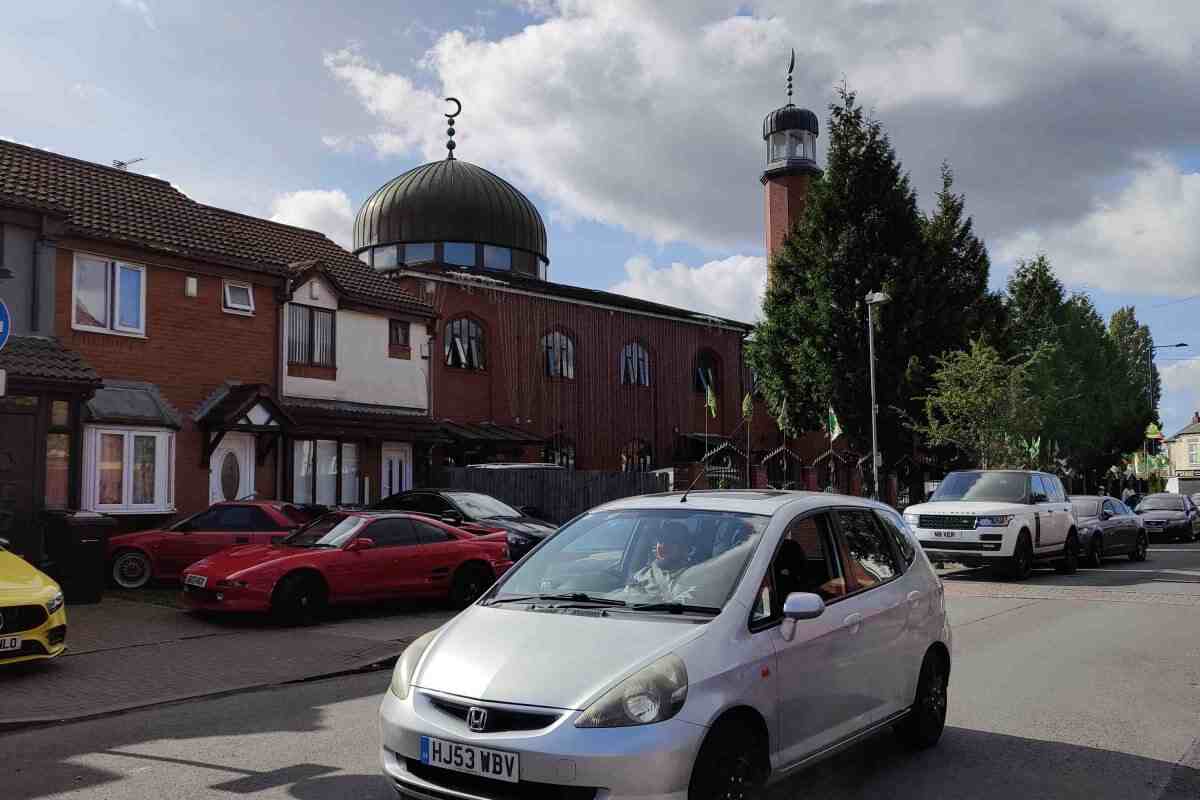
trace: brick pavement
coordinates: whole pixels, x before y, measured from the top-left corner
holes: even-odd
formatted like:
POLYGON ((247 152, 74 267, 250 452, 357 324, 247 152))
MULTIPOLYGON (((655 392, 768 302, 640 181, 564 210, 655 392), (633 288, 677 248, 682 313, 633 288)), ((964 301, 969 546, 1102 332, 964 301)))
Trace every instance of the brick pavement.
POLYGON ((86 718, 141 707, 379 667, 388 664, 416 637, 447 620, 453 612, 437 608, 421 607, 392 610, 371 609, 341 612, 323 625, 285 629, 258 618, 202 619, 180 610, 108 598, 97 606, 68 606, 68 652, 55 660, 17 665, 0 670, 0 730, 86 718))

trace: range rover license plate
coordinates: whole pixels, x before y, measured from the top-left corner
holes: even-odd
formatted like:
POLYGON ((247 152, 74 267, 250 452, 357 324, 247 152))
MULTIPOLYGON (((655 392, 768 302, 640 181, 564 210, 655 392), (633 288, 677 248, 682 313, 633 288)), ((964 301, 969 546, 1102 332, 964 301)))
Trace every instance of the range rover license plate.
POLYGON ((934 531, 934 536, 941 538, 954 538, 958 535, 956 531, 934 531))
POLYGON ((424 764, 484 777, 515 783, 519 781, 519 754, 494 750, 430 737, 422 736, 420 742, 420 761, 424 764))

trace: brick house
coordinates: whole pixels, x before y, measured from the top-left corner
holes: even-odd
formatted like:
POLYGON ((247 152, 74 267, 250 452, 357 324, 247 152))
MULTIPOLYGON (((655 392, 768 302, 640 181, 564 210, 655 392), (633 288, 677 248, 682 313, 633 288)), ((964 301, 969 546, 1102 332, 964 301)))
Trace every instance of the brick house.
MULTIPOLYGON (((0 264, 14 277, 0 284, 0 294, 14 310, 13 341, 0 355, 0 368, 9 372, 8 393, 0 404, 0 522, 17 549, 38 560, 42 554, 39 522, 43 508, 96 510, 117 519, 122 529, 143 528, 206 507, 212 500, 250 495, 277 497, 292 494, 291 442, 300 434, 315 442, 326 419, 295 419, 281 403, 280 388, 305 367, 290 364, 285 316, 293 306, 298 274, 318 273, 346 302, 423 327, 433 309, 380 278, 323 235, 198 204, 164 181, 0 140, 0 264)), ((344 431, 336 431, 338 484, 356 487, 371 453, 342 461, 344 431)), ((404 412, 425 410, 424 393, 418 389, 402 397, 404 412)), ((331 374, 314 378, 336 386, 337 358, 331 374)), ((418 424, 404 429, 436 439, 418 424)), ((315 392, 297 389, 300 404, 315 392)), ((391 399, 383 392, 376 400, 385 406, 391 399)))

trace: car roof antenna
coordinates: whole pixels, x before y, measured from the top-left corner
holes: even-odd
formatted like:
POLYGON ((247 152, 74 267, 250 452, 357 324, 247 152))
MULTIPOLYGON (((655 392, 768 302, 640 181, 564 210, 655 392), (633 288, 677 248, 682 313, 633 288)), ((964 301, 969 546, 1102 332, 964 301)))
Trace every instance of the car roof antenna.
POLYGON ((680 503, 686 503, 688 493, 694 488, 701 478, 705 476, 706 472, 703 468, 693 480, 687 489, 686 489, 681 498, 680 503))

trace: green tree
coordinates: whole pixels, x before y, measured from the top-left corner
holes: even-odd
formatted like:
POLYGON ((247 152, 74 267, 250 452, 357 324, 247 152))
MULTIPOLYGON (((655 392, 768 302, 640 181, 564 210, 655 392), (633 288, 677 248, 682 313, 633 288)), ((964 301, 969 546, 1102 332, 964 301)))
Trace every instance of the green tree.
POLYGON ((1029 390, 1028 362, 1009 364, 994 347, 975 339, 967 351, 956 351, 938 359, 931 392, 923 398, 925 422, 917 428, 933 446, 956 448, 971 464, 986 468, 1013 468, 1028 464, 1028 444, 1037 440, 1042 422, 1037 400, 1029 390))
POLYGON ((914 428, 904 423, 924 413, 920 398, 930 383, 934 356, 966 345, 970 331, 999 306, 986 307, 987 255, 964 212, 963 198, 952 191, 952 174, 946 168, 935 212, 925 219, 918 210, 916 196, 881 123, 867 115, 844 86, 830 109, 828 164, 825 174, 812 181, 806 213, 774 258, 761 321, 748 348, 749 361, 756 368, 768 407, 784 429, 792 433, 817 429, 831 404, 855 445, 865 450, 870 436, 869 370, 865 294, 879 289, 889 293, 893 302, 878 309, 876 343, 880 446, 886 463, 912 450, 914 428))

